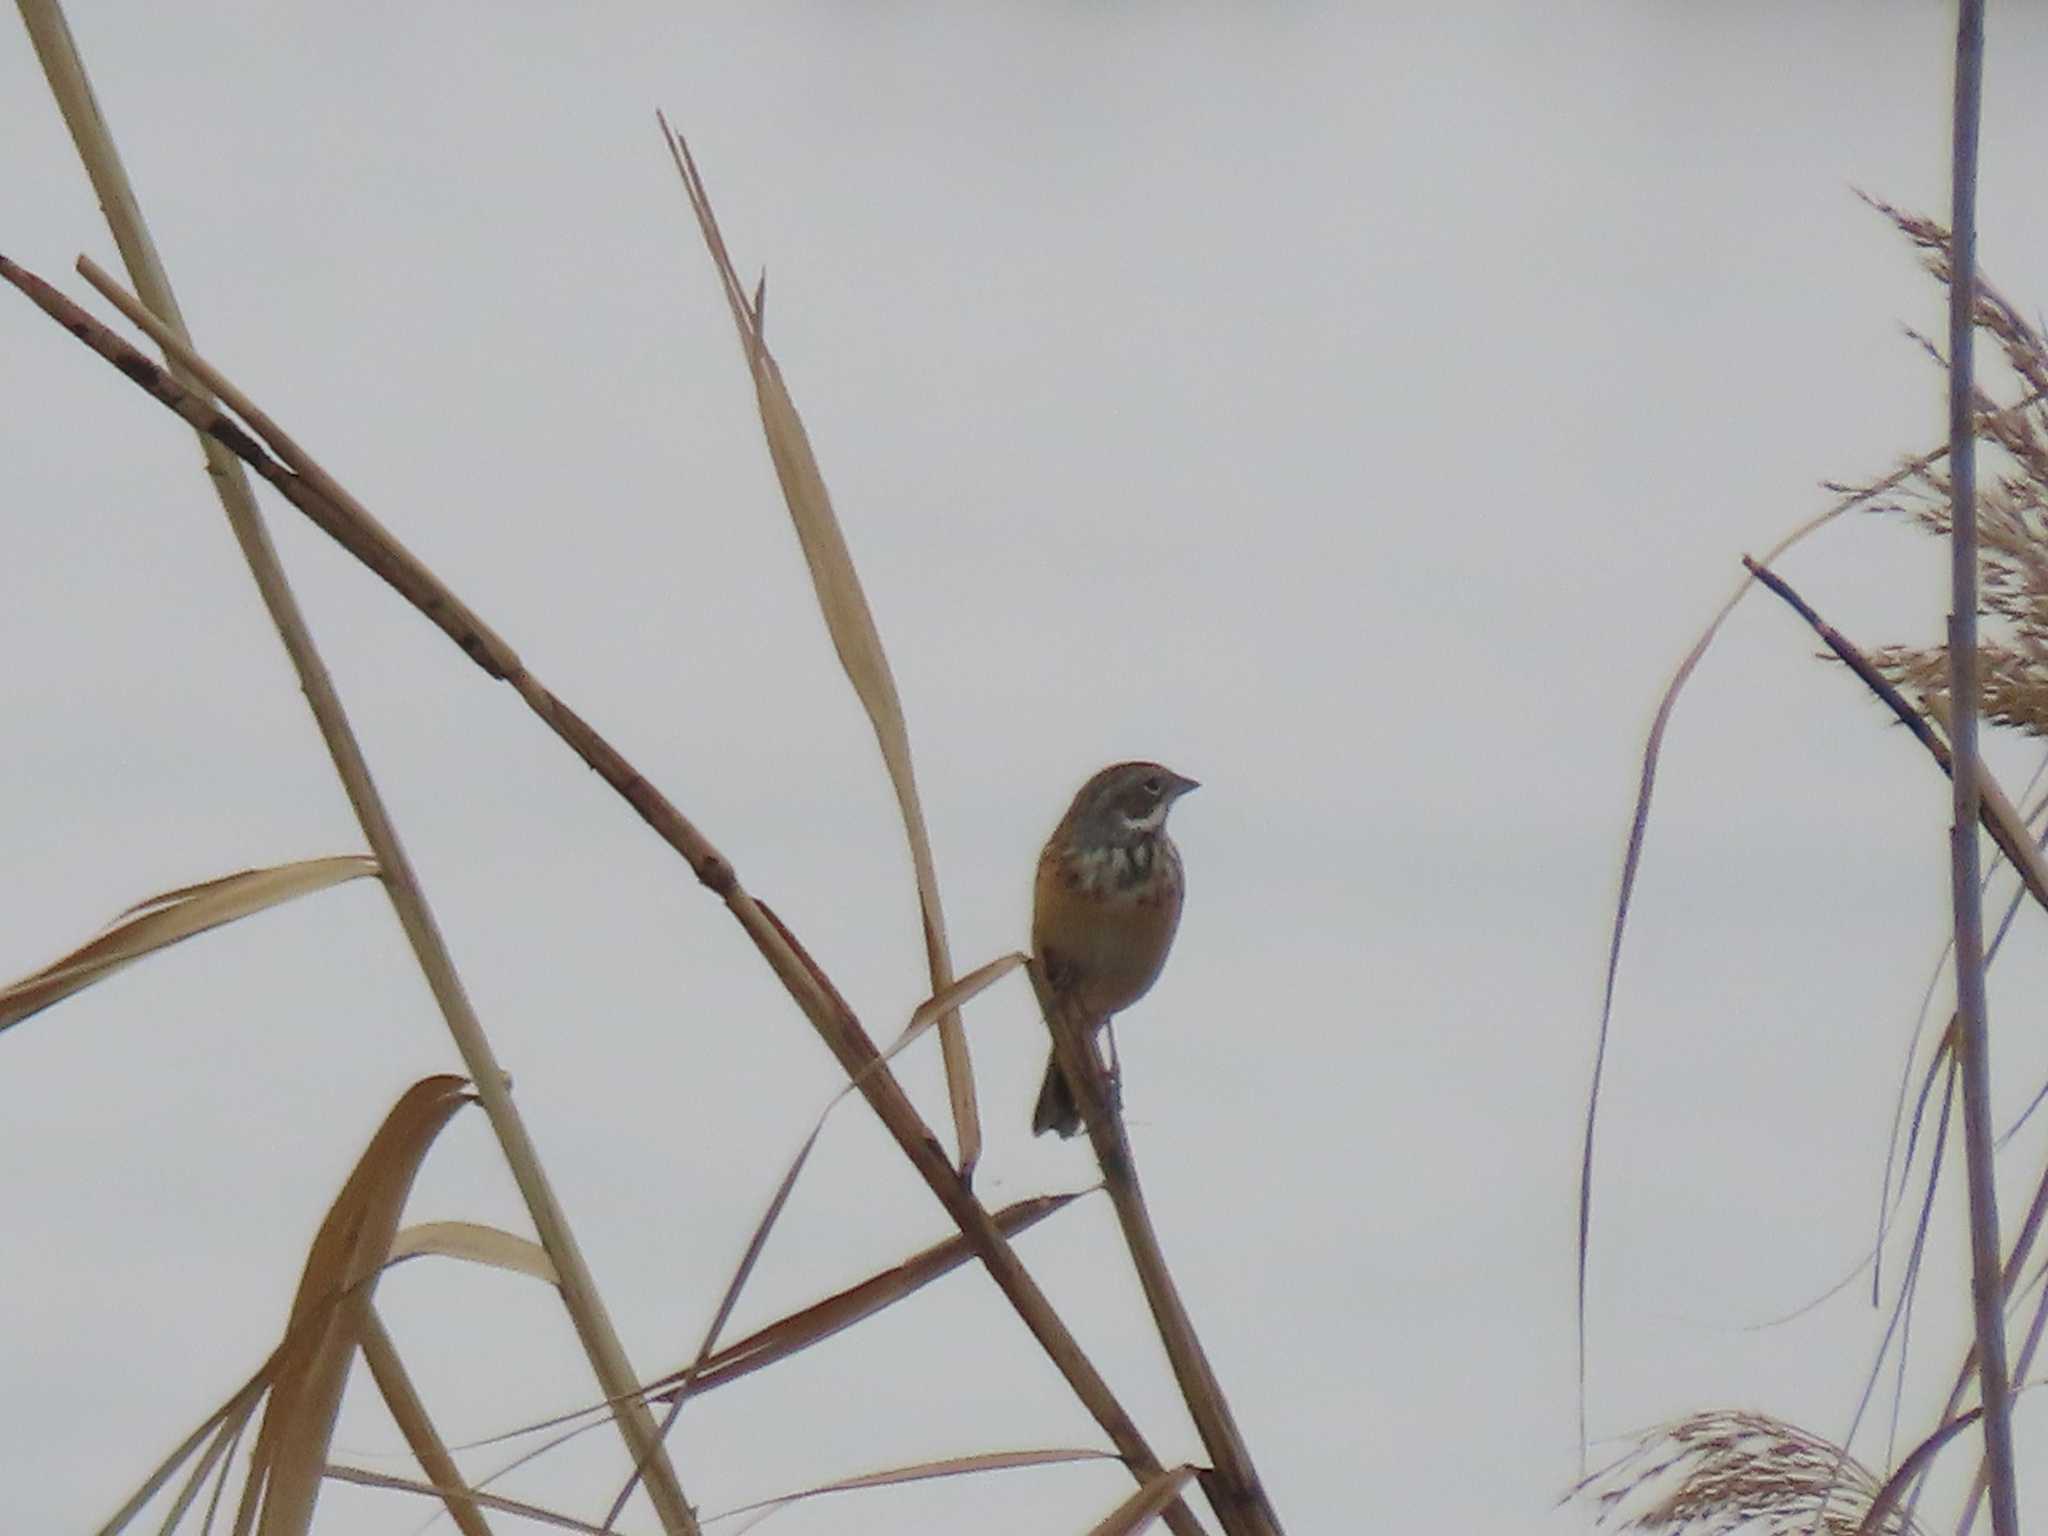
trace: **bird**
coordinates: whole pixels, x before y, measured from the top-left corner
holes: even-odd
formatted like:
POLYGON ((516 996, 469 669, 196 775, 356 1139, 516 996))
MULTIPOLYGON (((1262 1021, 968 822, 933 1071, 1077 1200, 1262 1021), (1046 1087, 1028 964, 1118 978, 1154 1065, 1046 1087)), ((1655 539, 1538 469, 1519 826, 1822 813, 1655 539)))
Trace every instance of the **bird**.
MULTIPOLYGON (((1089 1043, 1111 1018, 1143 997, 1159 976, 1173 940, 1183 905, 1184 877, 1181 856, 1164 829, 1169 811, 1177 800, 1199 784, 1154 762, 1133 761, 1102 768, 1081 787, 1039 856, 1034 887, 1032 943, 1051 1005, 1077 1021, 1089 1043)), ((1033 1113, 1033 1134, 1054 1130, 1069 1138, 1082 1127, 1076 1098, 1054 1051, 1033 1113)))

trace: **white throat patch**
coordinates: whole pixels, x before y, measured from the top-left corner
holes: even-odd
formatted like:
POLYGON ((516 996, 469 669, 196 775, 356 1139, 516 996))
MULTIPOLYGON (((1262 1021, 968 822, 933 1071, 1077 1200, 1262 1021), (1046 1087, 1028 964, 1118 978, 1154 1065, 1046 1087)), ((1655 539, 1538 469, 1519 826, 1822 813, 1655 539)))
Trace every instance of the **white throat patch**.
POLYGON ((1164 798, 1143 817, 1134 818, 1120 814, 1120 818, 1129 830, 1135 833, 1154 833, 1162 826, 1170 807, 1170 802, 1164 798))

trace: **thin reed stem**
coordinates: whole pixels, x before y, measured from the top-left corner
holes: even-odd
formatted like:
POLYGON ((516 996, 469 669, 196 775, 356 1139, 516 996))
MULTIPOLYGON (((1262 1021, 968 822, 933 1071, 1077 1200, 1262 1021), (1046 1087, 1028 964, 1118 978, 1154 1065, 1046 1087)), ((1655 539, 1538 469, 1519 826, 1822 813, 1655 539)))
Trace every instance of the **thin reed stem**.
POLYGON ((1171 1275, 1142 1191, 1120 1108, 1103 1092, 1103 1076, 1094 1048, 1075 1019, 1053 997, 1035 960, 1030 968, 1033 985, 1053 1039, 1055 1057, 1073 1091, 1144 1294, 1183 1397, 1213 1466, 1200 1476, 1204 1490, 1229 1536, 1279 1536, 1280 1526, 1235 1419, 1171 1275))
POLYGON ((2010 1420, 2011 1398, 2006 1348, 1991 1109, 1978 827, 1980 817, 1978 571, 1973 353, 1976 288, 1976 194, 1984 19, 1982 0, 1959 0, 1952 148, 1952 278, 1950 283, 1948 413, 1952 510, 1949 638, 1953 807, 1951 858, 1965 1165, 1969 1198, 1972 1289, 1986 1465, 1994 1536, 2019 1536, 2010 1420))

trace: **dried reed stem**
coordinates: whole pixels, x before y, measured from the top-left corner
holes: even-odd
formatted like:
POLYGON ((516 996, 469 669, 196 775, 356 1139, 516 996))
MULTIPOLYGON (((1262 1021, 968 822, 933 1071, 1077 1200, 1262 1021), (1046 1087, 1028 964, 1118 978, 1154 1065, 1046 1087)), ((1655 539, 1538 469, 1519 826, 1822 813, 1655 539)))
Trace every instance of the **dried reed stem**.
POLYGON ((1953 809, 1951 856, 1964 1147, 1969 1198, 1972 1284, 1986 1466, 1994 1536, 2019 1536, 2017 1515, 1991 1116, 1978 829, 1980 810, 1977 506, 1975 481, 1974 342, 1976 184, 1983 55, 1983 0, 1959 0, 1954 97, 1948 404, 1952 508, 1952 592, 1949 631, 1953 809))
MULTIPOLYGON (((2041 1177, 2002 1271, 2002 1291, 2007 1298, 2016 1294, 2025 1261, 2048 1213, 2048 1171, 2041 1177)), ((2048 1321, 2048 1292, 2044 1292, 2016 1360, 2012 1363, 2011 1376, 2024 1381, 2048 1321)), ((1962 1361, 1939 1418, 1944 1422, 1954 1419, 1976 1371, 1978 1356, 1974 1342, 1962 1361)), ((1981 1457, 1957 1529, 1967 1533, 1989 1486, 1989 1463, 1981 1457)))
MULTIPOLYGON (((557 1267, 560 1295, 607 1398, 628 1399, 639 1381, 625 1353, 469 1000, 268 535, 247 479, 222 443, 200 432, 209 475, 372 852, 399 921, 457 1046, 542 1242, 557 1267)), ((183 319, 57 0, 20 0, 20 11, 136 288, 178 340, 186 338, 183 319)), ((648 1464, 650 1497, 669 1536, 694 1536, 697 1525, 645 1405, 629 1398, 617 1418, 632 1458, 648 1464)))
MULTIPOLYGON (((1918 739, 1945 774, 1953 777, 1955 770, 1951 748, 1860 649, 1824 620, 1782 577, 1748 556, 1743 563, 1753 577, 1788 604, 1918 739)), ((1996 785, 1979 775, 1978 821, 2012 863, 2033 898, 2048 911, 2048 867, 2026 833, 2024 823, 1996 785)))
POLYGON ((383 1398, 392 1407, 410 1446, 462 1536, 490 1536, 490 1530, 460 1470, 442 1439, 433 1430, 428 1412, 396 1346, 373 1305, 362 1306, 359 1343, 365 1362, 383 1398))
POLYGON ((1104 1076, 1093 1044, 1071 1013, 1054 999, 1035 960, 1029 967, 1034 989, 1052 1036, 1055 1056, 1074 1094, 1144 1294, 1178 1385, 1213 1466, 1200 1476, 1205 1492, 1229 1536, 1278 1536, 1281 1528, 1230 1408, 1172 1278, 1142 1193, 1121 1110, 1103 1092, 1104 1076))
MULTIPOLYGON (((828 977, 769 908, 744 889, 732 864, 601 735, 530 673, 510 646, 317 466, 279 463, 249 432, 33 274, 0 255, 0 275, 144 391, 229 450, 447 634, 487 674, 507 681, 540 719, 610 785, 664 841, 684 857, 701 883, 718 895, 980 1257, 994 1280, 1141 1483, 1165 1470, 1147 1443, 917 1111, 828 977)), ((143 314, 137 321, 224 401, 245 398, 187 345, 143 314)), ((1200 1536, 1202 1527, 1184 1501, 1175 1500, 1163 1516, 1177 1536, 1200 1536)))

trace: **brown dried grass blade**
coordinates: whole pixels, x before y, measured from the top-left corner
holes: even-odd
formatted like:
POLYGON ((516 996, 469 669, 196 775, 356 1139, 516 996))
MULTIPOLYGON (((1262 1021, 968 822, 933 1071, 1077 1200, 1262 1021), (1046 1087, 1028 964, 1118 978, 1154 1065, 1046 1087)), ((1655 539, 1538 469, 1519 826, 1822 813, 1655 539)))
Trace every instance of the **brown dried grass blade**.
MULTIPOLYGON (((386 1246, 420 1158, 450 1114, 464 1101, 465 1079, 447 1076, 424 1079, 402 1096, 367 1149, 316 1235, 282 1340, 258 1370, 162 1462, 101 1529, 101 1536, 121 1532, 201 1446, 205 1445, 163 1527, 171 1530, 191 1505, 210 1470, 225 1460, 266 1394, 271 1399, 253 1456, 236 1530, 249 1531, 260 1516, 266 1533, 280 1528, 274 1523, 275 1494, 265 1501, 265 1489, 278 1487, 279 1450, 294 1451, 294 1414, 302 1418, 322 1358, 335 1352, 336 1314, 346 1309, 367 1317, 368 1290, 384 1264, 377 1245, 386 1246)), ((337 1407, 340 1381, 333 1383, 337 1407)))
MULTIPOLYGON (((833 1110, 857 1090, 861 1077, 854 1076, 834 1094, 820 1114, 778 1186, 741 1259, 705 1334, 695 1365, 681 1374, 685 1386, 711 1355, 786 1203, 833 1110)), ((918 1007, 899 1039, 869 1066, 876 1071, 918 1037, 935 1020, 950 1018, 958 1023, 957 1007, 1025 961, 1023 955, 1013 953, 984 965, 946 987, 918 1007)), ((640 1478, 638 1465, 612 1503, 606 1522, 607 1527, 616 1519, 640 1478)), ((659 1432, 665 1437, 688 1394, 687 1389, 671 1395, 669 1412, 659 1432)))
POLYGON ((1891 1474, 1872 1501, 1854 1536, 1887 1536, 1896 1531, 1917 1532, 1919 1528, 1912 1520, 1909 1512, 1898 1513, 1899 1500, 1912 1480, 1924 1475, 1935 1457, 1954 1437, 1981 1420, 1983 1409, 1974 1408, 1950 1419, 1919 1443, 1891 1474))
MULTIPOLYGON (((925 1462, 830 1481, 726 1510, 706 1518, 708 1522, 758 1512, 762 1518, 799 1502, 828 1494, 903 1485, 922 1481, 1000 1471, 1105 1460, 1120 1460, 1110 1452, 1081 1448, 1052 1448, 1037 1450, 982 1453, 925 1462)), ((749 1529, 760 1523, 758 1519, 739 1529, 749 1529)))
MULTIPOLYGON (((897 1265, 768 1325, 688 1366, 656 1379, 639 1395, 647 1401, 673 1403, 707 1392, 787 1358, 904 1299, 977 1256, 966 1237, 956 1234, 897 1265)), ((615 1404, 601 1402, 468 1443, 466 1450, 576 1425, 492 1475, 496 1477, 597 1426, 598 1421, 577 1425, 578 1420, 613 1409, 615 1404)), ((1092 1190, 1028 1198, 991 1213, 991 1221, 1011 1239, 1092 1190)))
POLYGON ((13 1025, 149 955, 195 935, 333 885, 378 873, 374 860, 365 854, 315 859, 241 872, 158 894, 122 912, 89 942, 0 990, 0 1030, 13 1025))
POLYGON ((535 1242, 495 1227, 462 1221, 442 1221, 412 1225, 396 1234, 389 1248, 388 1264, 428 1255, 452 1258, 529 1276, 551 1285, 559 1284, 557 1273, 545 1250, 535 1242))
MULTIPOLYGON (((901 1262, 823 1300, 780 1319, 704 1358, 701 1364, 668 1375, 651 1384, 657 1396, 667 1400, 700 1394, 787 1358, 911 1296, 976 1257, 974 1248, 958 1233, 915 1254, 901 1262)), ((991 1214, 996 1225, 1011 1238, 1059 1211, 1088 1190, 1023 1199, 991 1214)))
POLYGON ((467 1081, 451 1074, 421 1079, 401 1097, 373 1137, 325 1219, 309 1251, 252 1461, 236 1531, 260 1530, 263 1536, 301 1536, 310 1526, 341 1395, 377 1277, 383 1267, 406 1198, 426 1152, 453 1114, 468 1100, 467 1081))
MULTIPOLYGON (((840 1087, 822 1110, 778 1186, 750 1241, 709 1327, 699 1357, 700 1364, 709 1357, 778 1219, 832 1112, 857 1090, 862 1077, 856 1076, 840 1087)), ((918 1006, 900 1037, 865 1070, 878 1070, 909 1045, 936 1020, 957 1016, 957 1007, 1024 962, 1022 954, 1013 953, 983 965, 918 1006)))
POLYGON ((890 1061, 936 1022, 942 1024, 949 1019, 957 1021, 958 1010, 985 989, 1027 962, 1028 957, 1021 952, 1011 952, 981 966, 943 987, 915 1009, 903 1032, 881 1055, 880 1062, 890 1061))
POLYGON ((750 1242, 707 1333, 699 1360, 708 1357, 732 1310, 831 1113, 857 1090, 865 1074, 877 1071, 918 1038, 936 1020, 953 1019, 957 1024, 959 1006, 1024 962, 1022 954, 1012 953, 977 968, 920 1004, 897 1040, 832 1095, 788 1168, 750 1242))
MULTIPOLYGON (((1593 1064, 1583 1122, 1578 1213, 1575 1316, 1576 1348, 1576 1409, 1580 1470, 1585 1469, 1587 1404, 1586 1290, 1590 1235, 1592 1181, 1598 1104, 1613 1015, 1618 973, 1635 882, 1639 874, 1664 736, 1683 690, 1732 613, 1757 580, 1748 571, 1696 639, 1661 696, 1644 749, 1611 930, 1593 1064)), ((1826 510, 1791 529, 1755 564, 1768 569, 1790 549, 1833 520, 1905 482, 1946 455, 1945 446, 1910 462, 1871 486, 1843 491, 1826 510)))
POLYGON ((173 1529, 194 1501, 209 1472, 229 1454, 269 1387, 278 1356, 274 1355, 218 1409, 168 1455, 99 1531, 98 1536, 118 1536, 204 1443, 205 1447, 163 1524, 166 1531, 173 1529))
MULTIPOLYGON (((466 1496, 479 1506, 585 1536, 610 1536, 604 1527, 537 1505, 480 1490, 470 1490, 466 1496)), ((436 1499, 442 1498, 442 1491, 431 1484, 417 1479, 331 1463, 323 1475, 334 1481, 390 1491, 405 1492, 436 1499)))
MULTIPOLYGON (((953 975, 934 862, 915 779, 907 726, 886 653, 802 421, 763 335, 763 287, 750 299, 738 278, 699 172, 685 142, 662 118, 660 123, 725 292, 756 389, 757 404, 770 454, 810 572, 819 606, 842 666, 870 719, 899 805, 911 852, 933 991, 943 993, 953 975)), ((955 1012, 940 1020, 943 1053, 963 1173, 970 1174, 980 1155, 981 1135, 967 1040, 955 1012)))
POLYGON ((1150 1526, 1197 1472, 1192 1465, 1184 1464, 1177 1467, 1164 1469, 1154 1477, 1141 1485, 1114 1510, 1091 1530, 1090 1536, 1129 1536, 1150 1526))

